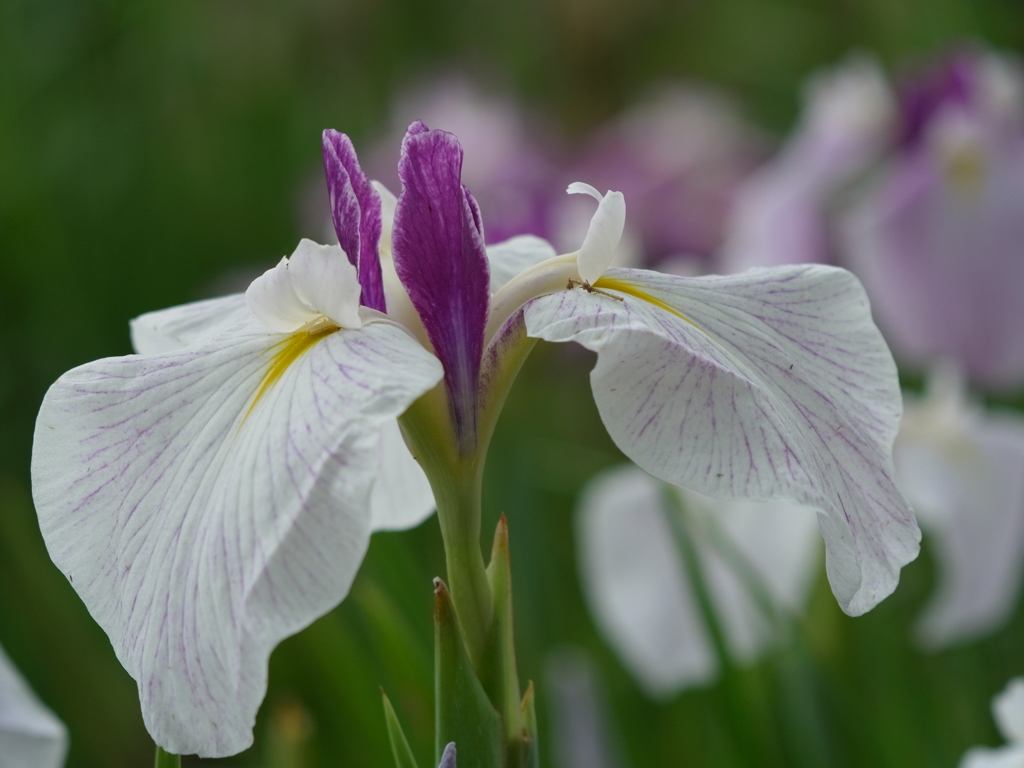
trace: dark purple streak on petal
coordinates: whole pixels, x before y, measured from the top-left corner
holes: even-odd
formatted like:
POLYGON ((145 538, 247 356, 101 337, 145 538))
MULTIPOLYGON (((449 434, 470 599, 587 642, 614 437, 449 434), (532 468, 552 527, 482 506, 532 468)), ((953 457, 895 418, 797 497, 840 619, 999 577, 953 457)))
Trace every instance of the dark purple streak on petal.
POLYGON ((340 245, 356 268, 362 291, 361 304, 385 313, 386 308, 378 249, 382 228, 380 198, 361 169, 351 140, 345 135, 329 128, 323 132, 323 155, 333 222, 340 245))
POLYGON ((404 188, 396 210, 393 245, 396 270, 422 320, 430 340, 445 369, 445 380, 461 448, 473 447, 476 423, 476 397, 489 299, 489 272, 477 203, 461 184, 462 148, 452 134, 438 130, 430 131, 419 121, 411 126, 404 142, 398 171, 404 188))

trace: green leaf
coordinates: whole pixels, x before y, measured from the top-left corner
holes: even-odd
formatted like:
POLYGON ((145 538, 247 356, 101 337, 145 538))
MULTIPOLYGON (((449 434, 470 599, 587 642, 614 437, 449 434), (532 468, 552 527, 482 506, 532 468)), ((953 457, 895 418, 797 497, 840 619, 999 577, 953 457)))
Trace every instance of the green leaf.
POLYGON ((448 589, 441 579, 435 579, 435 672, 436 726, 435 761, 440 762, 444 747, 450 742, 457 743, 459 768, 504 768, 504 743, 500 717, 488 698, 474 670, 467 653, 448 589))
POLYGON ((521 751, 523 757, 520 765, 524 768, 539 768, 540 760, 538 742, 538 735, 534 687, 530 680, 521 704, 522 717, 525 723, 525 731, 522 741, 523 747, 521 751))
POLYGON ((381 690, 386 724, 396 768, 418 768, 412 751, 399 722, 393 707, 385 692, 381 690))
POLYGON ((494 610, 490 634, 481 665, 480 675, 484 688, 503 719, 505 736, 510 742, 523 737, 525 726, 521 706, 521 697, 516 665, 514 641, 512 595, 507 521, 503 513, 496 528, 490 563, 486 571, 492 592, 494 610))

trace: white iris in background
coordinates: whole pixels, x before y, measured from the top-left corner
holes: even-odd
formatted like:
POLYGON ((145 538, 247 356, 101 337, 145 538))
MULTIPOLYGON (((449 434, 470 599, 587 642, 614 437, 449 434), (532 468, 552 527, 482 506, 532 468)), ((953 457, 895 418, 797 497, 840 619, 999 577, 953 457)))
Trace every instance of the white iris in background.
POLYGON ((0 647, 0 764, 6 768, 59 768, 63 766, 68 746, 68 735, 64 724, 44 705, 40 702, 0 647))
POLYGON ((731 657, 742 663, 753 663, 778 637, 777 616, 801 612, 820 559, 821 547, 814 510, 785 502, 756 502, 714 499, 661 483, 637 467, 627 465, 607 470, 588 484, 580 499, 576 520, 582 585, 597 624, 648 694, 663 698, 688 687, 709 682, 719 675, 719 664, 692 575, 699 574, 731 657), (690 538, 690 546, 683 547, 682 536, 690 538))
POLYGON ((980 747, 973 748, 964 755, 959 768, 1021 768, 1024 764, 1024 678, 1019 677, 1010 681, 1004 690, 993 700, 992 711, 999 730, 1009 744, 995 749, 980 747))

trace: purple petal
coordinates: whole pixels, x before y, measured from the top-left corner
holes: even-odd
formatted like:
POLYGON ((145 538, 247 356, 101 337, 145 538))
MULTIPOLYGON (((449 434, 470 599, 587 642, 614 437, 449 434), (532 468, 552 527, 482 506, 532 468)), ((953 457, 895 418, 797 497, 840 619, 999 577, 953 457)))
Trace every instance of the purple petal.
POLYGON ((404 188, 396 210, 393 245, 396 270, 422 320, 430 340, 445 369, 445 381, 459 438, 463 445, 472 440, 476 415, 476 393, 489 299, 489 273, 480 217, 475 201, 460 182, 463 152, 455 137, 448 132, 427 129, 421 122, 414 123, 405 138, 399 172, 404 188))
POLYGON ((353 145, 347 136, 332 129, 323 132, 323 155, 334 227, 341 246, 357 270, 362 291, 361 304, 383 312, 386 308, 378 249, 382 227, 380 198, 361 169, 353 145))

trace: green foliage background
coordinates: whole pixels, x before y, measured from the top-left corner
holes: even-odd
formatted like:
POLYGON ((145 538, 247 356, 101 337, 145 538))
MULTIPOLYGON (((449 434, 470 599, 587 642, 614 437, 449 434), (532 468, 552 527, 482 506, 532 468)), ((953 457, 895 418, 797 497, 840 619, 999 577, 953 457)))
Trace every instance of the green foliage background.
MULTIPOLYGON (((40 694, 71 727, 71 767, 148 765, 153 749, 142 726, 135 687, 67 583, 46 557, 31 505, 28 470, 34 413, 47 386, 62 372, 87 360, 130 352, 126 320, 142 312, 209 295, 232 269, 270 266, 301 237, 301 190, 319 173, 321 128, 336 127, 365 142, 384 124, 394 90, 426 73, 457 68, 488 84, 518 94, 572 137, 617 111, 653 83, 677 77, 704 79, 737 93, 753 120, 781 134, 793 119, 802 78, 853 49, 873 50, 891 65, 915 60, 958 40, 979 39, 1011 51, 1024 47, 1024 5, 1014 0, 539 0, 521 2, 262 0, 0 0, 0 641, 40 694)), ((571 513, 575 494, 589 475, 620 458, 596 415, 585 376, 592 360, 583 353, 539 347, 516 386, 493 446, 486 487, 487 527, 505 510, 510 519, 521 674, 539 684, 542 731, 548 726, 544 687, 546 651, 568 645, 588 648, 597 662, 626 766, 954 766, 966 746, 997 742, 988 701, 1012 674, 1024 672, 1024 612, 990 639, 933 656, 912 650, 908 629, 934 578, 927 552, 906 570, 898 592, 864 619, 843 617, 821 578, 797 649, 735 674, 725 687, 690 691, 662 705, 646 700, 596 633, 577 588, 571 513)), ((237 765, 384 766, 390 764, 378 688, 386 687, 425 766, 432 734, 431 577, 444 573, 439 531, 432 519, 413 532, 377 535, 349 600, 277 650, 254 749, 228 762, 237 765), (299 755, 290 746, 306 711, 313 730, 299 755)))

